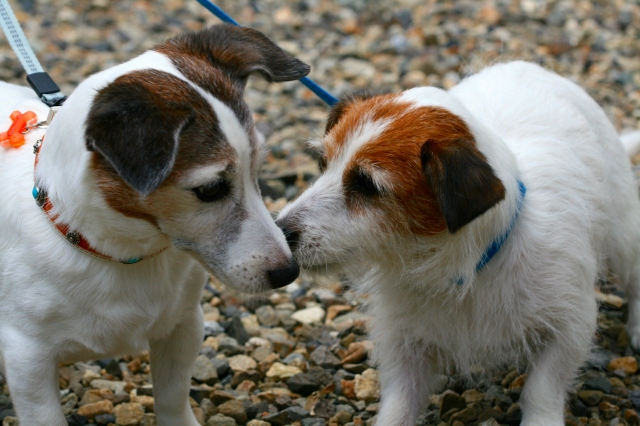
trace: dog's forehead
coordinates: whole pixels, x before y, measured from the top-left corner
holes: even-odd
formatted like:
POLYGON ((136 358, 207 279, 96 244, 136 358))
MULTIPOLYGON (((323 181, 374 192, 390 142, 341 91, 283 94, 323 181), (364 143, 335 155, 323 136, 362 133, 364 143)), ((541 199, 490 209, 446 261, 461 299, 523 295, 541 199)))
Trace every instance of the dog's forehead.
POLYGON ((438 99, 424 99, 424 93, 408 91, 400 94, 378 96, 353 102, 344 108, 342 115, 335 125, 327 134, 323 140, 324 155, 329 162, 339 158, 346 167, 358 163, 368 163, 385 168, 389 167, 402 169, 414 165, 419 166, 420 148, 428 140, 448 141, 461 138, 473 140, 471 133, 463 118, 450 110, 456 110, 455 105, 451 108, 447 105, 446 98, 434 90, 438 99))

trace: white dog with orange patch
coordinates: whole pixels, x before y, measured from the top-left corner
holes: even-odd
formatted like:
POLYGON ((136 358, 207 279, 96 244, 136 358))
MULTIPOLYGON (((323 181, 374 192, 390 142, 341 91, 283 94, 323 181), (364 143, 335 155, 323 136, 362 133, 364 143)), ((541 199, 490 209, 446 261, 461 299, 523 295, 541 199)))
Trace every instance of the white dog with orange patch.
MULTIPOLYGON (((188 401, 191 373, 203 339, 203 320, 199 302, 208 271, 226 283, 245 292, 261 291, 293 282, 299 271, 283 236, 263 204, 256 181, 263 148, 242 93, 249 74, 259 72, 271 81, 297 80, 308 73, 309 67, 285 53, 258 31, 221 24, 204 31, 181 35, 126 63, 94 75, 79 85, 53 120, 38 151, 34 185, 34 155, 30 145, 43 136, 41 129, 27 134, 28 144, 18 149, 0 149, 0 330, 0 360, 21 424, 29 426, 67 426, 60 404, 57 363, 97 359, 150 349, 156 414, 159 426, 198 426, 188 401)), ((48 110, 29 89, 0 82, 0 128, 8 129, 11 110, 34 110, 43 121, 48 110)))
POLYGON ((377 423, 381 426, 412 426, 434 383, 434 375, 441 371, 470 372, 473 365, 488 367, 526 363, 529 376, 522 395, 523 426, 563 426, 566 389, 589 353, 596 326, 597 309, 593 289, 599 275, 611 270, 628 289, 630 311, 628 329, 633 347, 640 346, 640 203, 629 160, 616 132, 600 107, 578 86, 535 65, 517 62, 490 67, 446 92, 436 88, 415 88, 398 94, 346 99, 333 109, 321 144, 323 173, 311 188, 281 212, 278 220, 302 269, 317 273, 346 272, 357 289, 369 294, 375 355, 381 374, 382 404, 377 423))

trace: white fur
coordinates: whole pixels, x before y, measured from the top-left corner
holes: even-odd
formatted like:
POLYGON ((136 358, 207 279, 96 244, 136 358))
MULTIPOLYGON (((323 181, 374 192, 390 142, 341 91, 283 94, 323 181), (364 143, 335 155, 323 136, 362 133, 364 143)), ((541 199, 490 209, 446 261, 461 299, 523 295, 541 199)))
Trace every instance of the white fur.
MULTIPOLYGON (((109 208, 89 171, 90 154, 85 147, 85 123, 95 92, 129 71, 151 68, 168 72, 186 81, 165 56, 156 52, 148 52, 128 62, 92 76, 82 83, 68 99, 47 131, 36 172, 36 179, 45 185, 61 221, 80 231, 98 251, 121 259, 154 253, 168 246, 161 254, 134 265, 126 265, 89 256, 73 247, 56 230, 31 196, 34 179, 34 157, 31 146, 44 132, 39 130, 26 134, 27 144, 21 149, 0 149, 0 259, 0 359, 21 424, 32 426, 66 426, 59 399, 57 368, 59 362, 99 359, 149 349, 152 365, 156 416, 160 426, 198 426, 188 401, 191 372, 203 338, 203 320, 199 302, 202 289, 207 277, 205 270, 190 254, 175 247, 178 240, 190 242, 189 249, 209 268, 230 284, 244 290, 256 291, 266 289, 266 271, 277 267, 277 262, 290 262, 291 255, 282 234, 269 217, 250 172, 255 166, 249 156, 249 136, 226 106, 197 87, 221 118, 223 133, 238 153, 234 183, 242 193, 247 213, 236 239, 227 246, 214 246, 216 233, 236 218, 225 216, 223 207, 201 207, 179 223, 159 223, 159 228, 146 221, 127 217, 109 208), (216 253, 227 254, 217 267, 207 264, 216 253), (245 280, 236 270, 245 267, 245 280)), ((35 110, 40 121, 47 117, 47 109, 29 89, 0 82, 0 128, 8 128, 10 111, 35 110)), ((227 165, 221 163, 195 169, 180 182, 190 192, 191 185, 211 182, 227 165)))
POLYGON ((523 426, 563 426, 565 394, 576 372, 589 353, 596 325, 597 309, 592 289, 599 275, 610 269, 628 289, 630 313, 628 327, 633 347, 638 348, 640 340, 640 204, 628 157, 616 132, 599 106, 581 89, 569 81, 529 63, 515 62, 490 67, 446 92, 435 88, 414 88, 403 93, 398 101, 442 107, 465 120, 478 146, 506 188, 507 198, 451 236, 447 230, 433 237, 403 236, 381 229, 374 212, 351 215, 346 208, 341 180, 345 160, 333 161, 313 186, 282 211, 278 223, 294 223, 301 231, 296 257, 302 266, 316 272, 333 271, 346 272, 357 289, 370 295, 368 308, 373 317, 372 334, 382 382, 382 404, 377 423, 381 426, 412 426, 434 383, 438 371, 469 373, 473 366, 496 367, 513 364, 527 366, 529 375, 522 397, 523 426), (474 267, 490 243, 510 227, 517 208, 519 179, 528 187, 518 220, 501 250, 479 273, 474 267), (456 283, 458 277, 464 278, 462 286, 456 283))

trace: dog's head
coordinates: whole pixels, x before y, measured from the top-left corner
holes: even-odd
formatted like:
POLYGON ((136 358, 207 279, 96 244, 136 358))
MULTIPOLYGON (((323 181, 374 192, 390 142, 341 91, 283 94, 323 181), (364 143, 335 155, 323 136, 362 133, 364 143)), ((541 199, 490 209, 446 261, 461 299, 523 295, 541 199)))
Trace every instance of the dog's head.
POLYGON ((219 25, 199 32, 186 33, 157 46, 148 67, 127 72, 100 89, 93 100, 86 123, 85 137, 88 149, 93 152, 90 167, 99 188, 110 207, 126 216, 145 220, 157 227, 170 238, 175 246, 189 251, 219 279, 243 291, 260 291, 288 284, 296 278, 299 270, 281 232, 274 223, 264 205, 258 188, 257 175, 262 158, 263 140, 256 131, 251 114, 243 99, 243 91, 249 74, 258 73, 270 81, 287 81, 301 78, 309 72, 308 66, 287 54, 258 31, 226 25, 219 25), (153 61, 165 62, 161 68, 153 61))
POLYGON ((325 134, 318 146, 322 154, 320 162, 321 175, 311 188, 282 211, 277 222, 284 232, 296 258, 303 268, 322 271, 364 259, 386 256, 395 251, 400 240, 433 237, 455 233, 505 197, 505 188, 477 146, 473 134, 463 119, 443 106, 453 102, 446 93, 438 89, 422 88, 421 96, 427 96, 427 102, 416 102, 413 94, 366 96, 354 96, 338 103, 329 116, 325 134))

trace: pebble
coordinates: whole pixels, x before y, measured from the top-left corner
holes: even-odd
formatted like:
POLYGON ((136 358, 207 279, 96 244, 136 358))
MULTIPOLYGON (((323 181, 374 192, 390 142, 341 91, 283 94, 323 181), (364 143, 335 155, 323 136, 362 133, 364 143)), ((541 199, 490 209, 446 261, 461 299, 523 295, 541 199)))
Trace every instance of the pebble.
POLYGON ((309 308, 300 310, 291 315, 291 318, 303 324, 321 323, 325 316, 325 311, 320 307, 311 307, 309 308))
POLYGON ((610 361, 608 368, 611 371, 622 370, 625 374, 630 375, 635 374, 638 370, 638 363, 635 357, 631 356, 626 357, 616 358, 610 361))
POLYGON ((247 423, 247 415, 243 406, 242 402, 238 400, 229 400, 218 406, 219 413, 223 415, 234 419, 237 423, 242 424, 247 423))
POLYGON ((142 405, 138 403, 123 403, 115 407, 114 412, 116 419, 117 424, 121 426, 138 426, 144 417, 144 409, 142 405))
POLYGON ((354 389, 356 398, 360 400, 364 400, 370 402, 374 401, 380 397, 380 391, 379 376, 377 370, 369 368, 360 375, 355 375, 355 385, 354 389))
POLYGON ((205 423, 205 426, 237 426, 236 422, 233 418, 225 416, 221 414, 217 414, 213 416, 205 423))
POLYGON ((281 381, 303 372, 298 368, 293 366, 289 366, 276 362, 269 369, 266 374, 266 377, 281 381))
POLYGON ((205 355, 199 355, 196 359, 195 365, 194 369, 192 373, 192 377, 196 380, 202 383, 205 383, 209 385, 213 385, 218 381, 218 377, 216 365, 205 355))
POLYGON ((245 355, 237 355, 228 359, 228 364, 232 371, 236 372, 245 372, 251 370, 257 369, 257 362, 249 356, 245 355))

